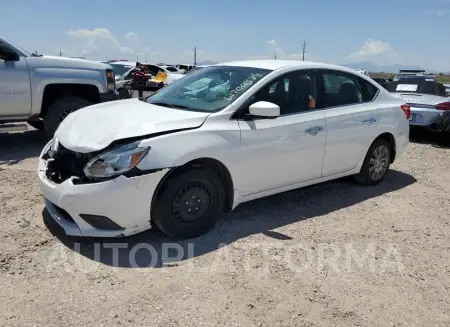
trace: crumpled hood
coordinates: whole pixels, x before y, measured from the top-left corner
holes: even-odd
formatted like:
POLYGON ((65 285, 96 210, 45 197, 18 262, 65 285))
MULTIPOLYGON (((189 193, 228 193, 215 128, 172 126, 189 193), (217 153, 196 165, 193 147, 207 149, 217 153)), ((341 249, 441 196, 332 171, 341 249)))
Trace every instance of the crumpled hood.
POLYGON ((135 137, 157 133, 188 128, 195 128, 201 126, 209 114, 168 108, 154 105, 135 99, 127 99, 99 104, 83 108, 70 114, 60 125, 55 134, 61 144, 68 149, 76 152, 87 153, 97 151, 105 148, 114 141, 132 137, 135 137))

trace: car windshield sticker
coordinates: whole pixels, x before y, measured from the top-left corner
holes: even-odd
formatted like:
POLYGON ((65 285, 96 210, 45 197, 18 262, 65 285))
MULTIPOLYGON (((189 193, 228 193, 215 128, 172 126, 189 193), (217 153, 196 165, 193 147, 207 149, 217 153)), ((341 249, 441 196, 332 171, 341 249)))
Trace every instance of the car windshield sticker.
POLYGON ((233 100, 233 99, 239 92, 244 90, 248 87, 252 85, 255 80, 262 77, 262 75, 257 73, 256 74, 252 74, 249 78, 246 79, 239 85, 234 89, 229 92, 228 97, 224 97, 225 100, 229 101, 233 100))
POLYGON ((396 91, 408 91, 413 92, 417 91, 418 85, 410 84, 398 84, 396 88, 396 91))

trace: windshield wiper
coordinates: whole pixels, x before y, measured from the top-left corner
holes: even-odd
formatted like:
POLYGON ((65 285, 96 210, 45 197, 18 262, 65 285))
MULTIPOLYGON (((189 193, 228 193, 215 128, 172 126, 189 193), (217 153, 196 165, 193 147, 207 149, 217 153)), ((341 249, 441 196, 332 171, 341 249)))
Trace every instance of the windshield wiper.
POLYGON ((149 104, 154 104, 154 105, 166 107, 174 109, 190 109, 189 107, 180 105, 174 105, 167 103, 159 101, 154 101, 156 102, 152 102, 149 104))

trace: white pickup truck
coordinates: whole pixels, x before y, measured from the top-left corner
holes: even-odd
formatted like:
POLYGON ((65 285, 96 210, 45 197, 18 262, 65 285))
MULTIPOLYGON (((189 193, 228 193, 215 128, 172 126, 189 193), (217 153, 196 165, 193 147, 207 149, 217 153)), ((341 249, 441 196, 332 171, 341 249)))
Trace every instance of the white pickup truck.
POLYGON ((61 122, 68 114, 79 109, 93 104, 117 99, 114 73, 111 66, 102 63, 80 59, 46 56, 31 54, 0 37, 0 132, 7 132, 27 129, 27 123, 35 128, 44 130, 51 137, 61 122))

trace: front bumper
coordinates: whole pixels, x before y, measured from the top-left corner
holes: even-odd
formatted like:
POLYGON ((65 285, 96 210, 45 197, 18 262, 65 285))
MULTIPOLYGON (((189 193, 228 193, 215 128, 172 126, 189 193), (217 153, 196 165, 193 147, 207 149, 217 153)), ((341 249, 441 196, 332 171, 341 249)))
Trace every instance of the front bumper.
POLYGON ((52 217, 64 230, 67 235, 76 236, 103 237, 114 237, 131 235, 148 229, 152 226, 150 222, 151 202, 156 188, 169 169, 163 170, 152 173, 130 178, 120 176, 110 181, 88 184, 74 184, 72 178, 66 180, 60 184, 56 184, 46 177, 47 162, 40 155, 38 174, 45 200, 46 208, 52 217), (116 230, 95 228, 82 218, 83 215, 92 215, 105 217, 122 228, 116 230))
POLYGON ((118 100, 118 94, 115 92, 109 91, 111 92, 101 93, 100 94, 100 102, 106 102, 118 100))

